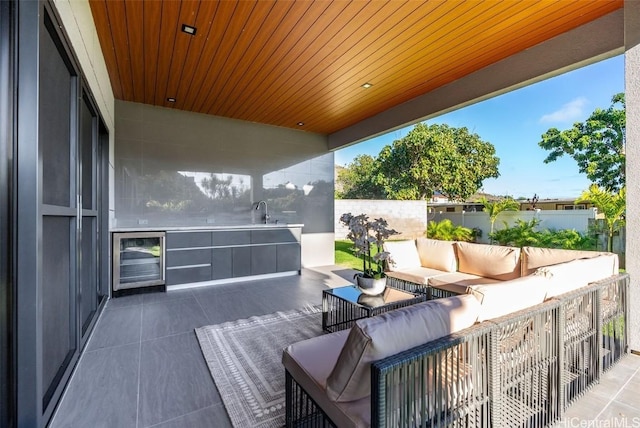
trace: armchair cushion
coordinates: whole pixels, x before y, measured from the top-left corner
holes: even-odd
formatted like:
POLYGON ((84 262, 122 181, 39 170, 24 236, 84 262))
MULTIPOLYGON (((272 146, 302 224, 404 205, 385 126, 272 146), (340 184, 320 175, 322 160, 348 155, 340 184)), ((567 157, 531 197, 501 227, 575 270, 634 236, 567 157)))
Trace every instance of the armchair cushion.
POLYGON ((417 268, 421 267, 420 257, 419 257, 415 242, 414 240, 407 240, 403 241, 386 241, 383 246, 385 251, 389 253, 388 265, 389 271, 395 271, 407 269, 417 268))
POLYGON ((457 242, 456 244, 458 259, 458 271, 461 272, 499 280, 510 280, 520 277, 521 270, 520 261, 520 248, 462 242, 457 242))
POLYGON ((439 276, 440 275, 447 275, 447 273, 439 270, 423 267, 418 267, 416 268, 407 269, 400 271, 388 272, 385 274, 389 277, 396 278, 405 281, 411 282, 417 284, 427 285, 430 279, 430 278, 439 276))
POLYGON ((446 272, 455 272, 457 268, 457 262, 455 252, 455 244, 451 241, 445 241, 423 238, 417 238, 416 244, 420 260, 423 267, 440 270, 446 272))
POLYGON ((470 295, 463 295, 442 299, 433 300, 385 313, 376 317, 358 320, 352 328, 333 369, 327 380, 327 394, 332 401, 343 402, 358 400, 370 395, 370 363, 439 338, 473 325, 478 316, 479 304, 475 297, 470 295))
POLYGON ((614 254, 607 254, 591 258, 574 260, 564 263, 539 268, 533 275, 547 277, 550 281, 550 286, 546 297, 549 298, 572 291, 576 289, 611 276, 617 274, 618 257, 614 254))
POLYGON ((476 297, 481 304, 479 315, 477 321, 480 322, 490 319, 495 318, 539 304, 544 301, 550 286, 550 279, 540 276, 527 276, 512 280, 490 284, 484 284, 472 285, 468 287, 468 292, 476 297))
MULTIPOLYGON (((603 252, 591 251, 586 251, 544 248, 530 247, 522 247, 522 276, 530 275, 536 271, 536 269, 546 266, 563 263, 578 259, 584 259, 597 257, 601 255, 612 254, 603 252)), ((618 269, 615 267, 616 273, 618 269)))

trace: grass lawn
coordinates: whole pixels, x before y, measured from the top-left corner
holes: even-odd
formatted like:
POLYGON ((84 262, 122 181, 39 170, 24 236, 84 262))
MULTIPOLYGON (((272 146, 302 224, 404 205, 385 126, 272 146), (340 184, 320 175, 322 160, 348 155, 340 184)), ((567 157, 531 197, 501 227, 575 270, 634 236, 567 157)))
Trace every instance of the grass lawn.
MULTIPOLYGON (((341 266, 361 271, 363 266, 361 258, 357 258, 354 254, 351 248, 353 248, 353 243, 348 240, 335 240, 335 264, 341 266)), ((377 252, 375 248, 371 251, 374 256, 377 252)))

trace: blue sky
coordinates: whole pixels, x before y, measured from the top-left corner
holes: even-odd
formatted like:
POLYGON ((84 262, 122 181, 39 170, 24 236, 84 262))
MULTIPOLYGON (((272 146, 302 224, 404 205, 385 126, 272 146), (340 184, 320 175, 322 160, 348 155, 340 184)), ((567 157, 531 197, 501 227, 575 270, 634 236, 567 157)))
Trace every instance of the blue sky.
MULTIPOLYGON (((492 194, 531 198, 536 192, 540 198, 576 198, 591 183, 584 174, 580 174, 574 160, 566 155, 550 164, 543 164, 548 152, 538 146, 542 134, 552 127, 562 130, 570 128, 575 122, 585 120, 595 108, 608 108, 613 95, 624 90, 624 56, 620 55, 467 107, 449 113, 427 121, 427 123, 443 123, 456 127, 466 127, 477 134, 484 140, 493 144, 500 159, 500 178, 484 180, 482 191, 492 194)), ((335 164, 345 166, 358 154, 368 154, 376 156, 384 146, 406 135, 412 127, 407 127, 335 152, 335 164)))

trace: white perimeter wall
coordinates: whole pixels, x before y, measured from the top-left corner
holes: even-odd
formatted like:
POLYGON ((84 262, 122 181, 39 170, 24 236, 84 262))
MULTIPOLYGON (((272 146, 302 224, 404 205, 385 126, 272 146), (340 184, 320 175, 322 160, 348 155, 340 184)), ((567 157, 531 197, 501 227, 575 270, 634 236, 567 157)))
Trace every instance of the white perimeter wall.
MULTIPOLYGON (((532 211, 507 211, 499 214, 494 224, 494 230, 499 230, 505 228, 505 221, 510 227, 515 224, 516 220, 530 221, 535 218, 542 220, 537 230, 552 229, 558 230, 563 229, 574 229, 579 232, 586 233, 588 229, 589 219, 595 219, 595 214, 594 210, 588 209, 586 210, 541 210, 540 212, 532 211)), ((454 224, 461 225, 470 228, 479 228, 482 232, 482 237, 477 241, 482 242, 489 242, 490 224, 489 216, 483 212, 472 212, 464 214, 458 213, 434 213, 429 215, 429 220, 441 221, 443 219, 450 219, 454 224)))
POLYGON ((425 201, 369 200, 344 200, 335 200, 334 210, 335 214, 335 239, 345 239, 348 232, 348 228, 339 221, 342 214, 346 213, 350 213, 354 215, 365 214, 372 220, 381 217, 389 222, 390 227, 401 233, 400 235, 395 235, 393 239, 414 239, 418 237, 423 236, 426 229, 426 211, 427 206, 425 201))

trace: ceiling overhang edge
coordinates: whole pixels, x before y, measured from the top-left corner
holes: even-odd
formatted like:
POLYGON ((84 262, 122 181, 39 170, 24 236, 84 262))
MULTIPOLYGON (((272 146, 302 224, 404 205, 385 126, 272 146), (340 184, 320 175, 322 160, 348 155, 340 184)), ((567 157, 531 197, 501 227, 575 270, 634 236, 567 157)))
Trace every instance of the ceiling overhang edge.
POLYGON ((578 68, 624 52, 624 9, 620 9, 598 19, 541 43, 421 96, 415 98, 329 135, 328 146, 330 150, 336 150, 448 112, 578 68))

